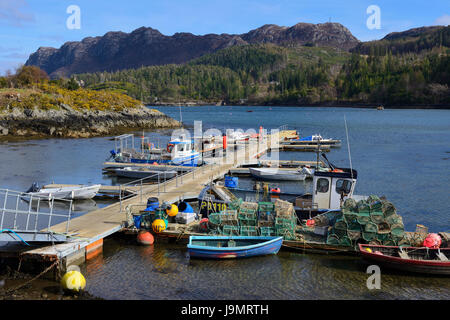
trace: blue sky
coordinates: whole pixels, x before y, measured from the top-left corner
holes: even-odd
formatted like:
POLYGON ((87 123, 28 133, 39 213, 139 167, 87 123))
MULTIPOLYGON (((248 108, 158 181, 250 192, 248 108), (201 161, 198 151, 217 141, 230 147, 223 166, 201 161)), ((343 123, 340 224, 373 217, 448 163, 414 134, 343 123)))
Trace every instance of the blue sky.
POLYGON ((78 41, 89 36, 100 36, 109 31, 120 31, 129 32, 142 26, 155 28, 165 35, 171 35, 177 32, 190 32, 197 35, 212 33, 240 34, 267 24, 276 24, 284 26, 292 26, 299 22, 320 23, 329 21, 342 23, 359 39, 363 41, 378 39, 393 31, 401 31, 416 27, 435 25, 450 25, 450 1, 446 0, 419 1, 415 0, 313 0, 220 0, 108 0, 0 0, 0 74, 25 62, 30 54, 42 46, 59 47, 67 41, 78 41), (381 10, 381 29, 369 30, 366 25, 368 17, 366 10, 369 5, 377 5, 381 10), (70 15, 65 12, 69 5, 78 5, 81 11, 81 28, 72 30, 66 28, 66 21, 70 15))

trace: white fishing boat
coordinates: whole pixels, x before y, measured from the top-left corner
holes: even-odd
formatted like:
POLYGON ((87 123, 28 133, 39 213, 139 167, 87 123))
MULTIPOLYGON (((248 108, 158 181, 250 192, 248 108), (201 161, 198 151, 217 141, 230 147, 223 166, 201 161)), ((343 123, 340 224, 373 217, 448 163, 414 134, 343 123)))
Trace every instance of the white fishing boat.
POLYGON ((126 167, 124 168, 115 169, 115 173, 118 177, 122 177, 136 179, 152 178, 154 180, 158 180, 158 174, 160 179, 170 179, 176 176, 177 171, 169 170, 149 170, 148 168, 126 167))
POLYGON ((285 170, 277 168, 249 168, 250 174, 256 178, 267 180, 290 181, 302 181, 306 179, 307 175, 298 170, 285 170))
POLYGON ((34 196, 41 198, 41 200, 63 199, 68 200, 78 200, 93 199, 98 192, 101 186, 100 184, 85 186, 62 187, 60 188, 40 188, 37 183, 33 183, 29 190, 26 191, 27 195, 34 196))

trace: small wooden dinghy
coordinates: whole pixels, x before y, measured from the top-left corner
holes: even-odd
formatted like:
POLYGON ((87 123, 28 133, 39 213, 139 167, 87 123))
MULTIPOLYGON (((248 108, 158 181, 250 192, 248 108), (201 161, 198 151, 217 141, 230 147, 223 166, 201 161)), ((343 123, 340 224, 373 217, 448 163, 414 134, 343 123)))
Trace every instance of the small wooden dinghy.
POLYGON ((450 275, 450 248, 431 249, 424 247, 407 247, 389 246, 373 245, 359 244, 359 250, 362 257, 371 263, 375 263, 385 267, 405 271, 418 273, 433 274, 450 275))
POLYGON ((216 259, 240 258, 272 254, 277 254, 282 244, 283 238, 281 237, 264 237, 242 236, 190 236, 189 243, 187 247, 191 258, 216 259))

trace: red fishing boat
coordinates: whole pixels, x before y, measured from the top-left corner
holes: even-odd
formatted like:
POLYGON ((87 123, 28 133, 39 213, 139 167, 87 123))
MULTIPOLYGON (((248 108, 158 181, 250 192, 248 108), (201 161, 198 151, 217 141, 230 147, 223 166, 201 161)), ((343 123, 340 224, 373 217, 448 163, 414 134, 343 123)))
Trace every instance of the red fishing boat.
POLYGON ((413 247, 387 246, 363 244, 359 244, 359 250, 362 257, 371 263, 377 264, 385 267, 405 271, 418 273, 433 274, 450 275, 450 248, 441 248, 413 247))

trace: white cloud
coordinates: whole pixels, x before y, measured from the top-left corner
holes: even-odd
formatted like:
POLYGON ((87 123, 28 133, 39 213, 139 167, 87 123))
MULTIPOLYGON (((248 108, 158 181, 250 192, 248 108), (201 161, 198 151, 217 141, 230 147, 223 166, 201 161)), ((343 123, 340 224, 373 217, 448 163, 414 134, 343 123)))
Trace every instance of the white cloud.
POLYGON ((444 15, 438 18, 434 21, 434 25, 442 25, 446 26, 450 25, 450 15, 444 14, 444 15))
POLYGON ((30 22, 34 21, 34 14, 27 12, 28 3, 24 0, 0 0, 0 22, 3 22, 7 24, 20 27, 25 22, 30 22))

